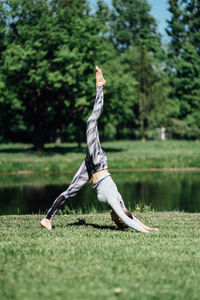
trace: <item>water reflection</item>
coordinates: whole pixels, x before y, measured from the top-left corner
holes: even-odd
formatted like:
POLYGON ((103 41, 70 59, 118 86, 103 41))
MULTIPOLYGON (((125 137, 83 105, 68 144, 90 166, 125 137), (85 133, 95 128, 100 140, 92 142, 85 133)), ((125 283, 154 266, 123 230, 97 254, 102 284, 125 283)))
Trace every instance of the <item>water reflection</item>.
MULTIPOLYGON (((161 211, 170 210, 176 210, 190 212, 200 212, 200 172, 138 172, 132 173, 129 172, 125 173, 112 173, 112 177, 116 182, 119 190, 122 195, 126 205, 133 211, 137 205, 145 204, 153 209, 161 211)), ((0 214, 22 214, 44 212, 49 208, 55 198, 63 191, 64 191, 70 182, 73 174, 67 174, 57 175, 47 175, 38 177, 38 175, 20 176, 4 176, 0 177, 0 214)), ((91 182, 80 191, 78 195, 70 200, 68 205, 65 207, 65 211, 70 212, 74 211, 79 213, 80 209, 84 213, 94 210, 100 211, 104 211, 104 207, 97 200, 95 191, 91 189, 91 182)))

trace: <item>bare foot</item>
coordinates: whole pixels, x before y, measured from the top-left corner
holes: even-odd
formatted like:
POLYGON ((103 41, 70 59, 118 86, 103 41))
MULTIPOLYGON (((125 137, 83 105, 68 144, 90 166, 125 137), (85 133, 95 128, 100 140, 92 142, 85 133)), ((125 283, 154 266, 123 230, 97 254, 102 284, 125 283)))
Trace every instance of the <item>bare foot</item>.
POLYGON ((151 232, 145 229, 141 230, 138 232, 145 233, 149 233, 151 232))
POLYGON ((143 227, 145 226, 141 226, 146 230, 151 231, 159 231, 159 229, 157 228, 152 228, 147 226, 143 227))
POLYGON ((160 229, 156 228, 152 228, 148 226, 147 226, 141 222, 139 220, 139 224, 146 230, 151 231, 157 231, 160 229))
POLYGON ((159 228, 150 228, 147 230, 152 231, 159 231, 159 228))
POLYGON ((49 230, 53 229, 52 228, 51 220, 44 218, 40 221, 40 225, 45 228, 49 230))
POLYGON ((106 81, 103 77, 102 71, 97 65, 96 67, 96 86, 104 86, 106 83, 106 81))

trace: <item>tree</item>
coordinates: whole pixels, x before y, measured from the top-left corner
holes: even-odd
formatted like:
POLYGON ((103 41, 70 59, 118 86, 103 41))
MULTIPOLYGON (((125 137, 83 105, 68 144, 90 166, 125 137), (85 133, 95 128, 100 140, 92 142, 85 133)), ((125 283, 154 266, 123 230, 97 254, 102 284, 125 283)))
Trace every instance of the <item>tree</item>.
POLYGON ((25 123, 29 130, 33 132, 34 145, 36 149, 43 149, 45 138, 52 132, 62 131, 70 122, 74 122, 77 132, 83 127, 83 123, 88 111, 89 101, 94 95, 95 91, 93 87, 94 83, 93 71, 96 59, 96 54, 100 41, 98 34, 99 29, 98 24, 94 18, 90 16, 87 1, 84 0, 66 1, 31 0, 29 1, 8 0, 4 2, 4 11, 7 17, 7 31, 5 41, 5 45, 6 49, 3 53, 3 63, 1 67, 1 73, 5 73, 5 82, 8 92, 24 110, 23 117, 25 123))
POLYGON ((137 0, 132 1, 126 0, 113 0, 114 9, 112 15, 111 29, 112 31, 111 38, 119 53, 121 54, 122 60, 125 65, 125 70, 132 76, 132 80, 137 83, 136 90, 136 97, 137 101, 133 104, 132 109, 134 110, 135 120, 134 124, 136 128, 139 127, 143 141, 147 139, 147 127, 160 126, 166 122, 165 117, 169 109, 162 109, 168 100, 169 85, 163 70, 165 54, 161 44, 161 37, 157 32, 157 28, 156 21, 150 13, 150 6, 146 0, 141 1, 137 0))
POLYGON ((169 1, 170 6, 169 9, 172 15, 169 25, 167 32, 171 37, 168 54, 168 71, 172 88, 172 93, 171 95, 177 108, 173 120, 178 119, 185 131, 179 129, 180 125, 175 129, 172 130, 172 134, 177 137, 195 138, 200 136, 200 117, 199 113, 200 107, 200 60, 199 43, 200 39, 199 26, 199 1, 194 0, 190 1, 186 0, 182 1, 174 0, 169 1))
MULTIPOLYGON (((3 140, 5 136, 6 138, 13 137, 12 133, 15 133, 17 129, 21 130, 24 126, 22 115, 22 109, 21 104, 17 97, 16 93, 11 89, 9 90, 6 84, 6 72, 4 72, 3 68, 0 68, 0 140, 3 140)), ((4 62, 4 52, 6 48, 7 20, 4 8, 2 2, 0 5, 0 66, 2 66, 4 62)))
POLYGON ((162 127, 167 125, 167 117, 171 112, 170 105, 170 101, 168 97, 169 91, 169 86, 167 77, 164 72, 162 66, 154 56, 153 54, 148 52, 145 46, 141 46, 128 50, 124 56, 124 60, 127 66, 127 71, 135 78, 137 83, 136 92, 137 97, 138 101, 134 104, 134 110, 137 114, 138 118, 135 125, 140 127, 143 142, 147 139, 147 130, 150 126, 150 128, 162 127))
POLYGON ((111 25, 112 34, 111 36, 114 43, 119 51, 123 52, 133 46, 145 46, 150 51, 154 53, 160 50, 161 42, 161 38, 157 31, 157 26, 155 18, 150 14, 150 6, 146 0, 113 0, 113 5, 114 9, 111 18, 112 18, 111 25))
POLYGON ((95 14, 95 16, 101 26, 100 34, 103 38, 98 50, 98 62, 103 69, 107 84, 104 91, 105 95, 105 100, 104 111, 99 125, 100 133, 105 139, 124 138, 130 138, 133 134, 133 125, 134 113, 132 108, 136 99, 136 82, 130 73, 127 72, 121 55, 114 46, 112 41, 110 38, 110 20, 112 12, 105 4, 103 1, 98 1, 98 8, 95 14))
POLYGON ((166 30, 167 34, 171 37, 169 54, 168 55, 172 58, 174 55, 179 56, 182 46, 182 44, 186 37, 184 21, 184 17, 182 4, 182 0, 169 0, 169 9, 168 9, 172 16, 171 15, 171 20, 167 20, 168 26, 166 30))

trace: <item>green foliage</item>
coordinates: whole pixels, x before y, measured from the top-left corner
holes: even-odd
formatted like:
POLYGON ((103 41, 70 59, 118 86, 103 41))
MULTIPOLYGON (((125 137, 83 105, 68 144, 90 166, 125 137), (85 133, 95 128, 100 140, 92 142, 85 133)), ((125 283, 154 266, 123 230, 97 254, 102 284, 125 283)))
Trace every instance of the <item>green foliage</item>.
POLYGON ((136 0, 132 1, 128 0, 113 0, 113 5, 114 9, 112 15, 112 21, 111 26, 113 34, 113 39, 118 49, 123 51, 130 48, 131 45, 140 46, 144 46, 154 53, 160 46, 160 38, 157 32, 157 27, 156 22, 154 18, 150 13, 150 6, 146 0, 136 0))
POLYGON ((173 0, 169 1, 170 7, 169 9, 172 14, 171 22, 169 20, 169 27, 167 31, 172 38, 169 47, 168 71, 172 88, 172 92, 171 94, 173 101, 177 108, 173 118, 178 120, 172 121, 172 125, 175 121, 178 124, 177 130, 172 129, 172 136, 184 138, 195 138, 200 137, 200 90, 200 60, 199 41, 200 41, 198 12, 200 8, 199 1, 178 1, 173 0), (184 126, 180 126, 182 122, 184 126), (180 127, 182 128, 180 132, 180 127))
POLYGON ((146 46, 140 46, 128 50, 124 55, 124 60, 126 63, 128 73, 132 74, 133 77, 136 78, 137 85, 136 89, 136 93, 138 101, 134 104, 134 109, 137 113, 137 117, 135 121, 135 126, 140 126, 143 139, 146 139, 146 135, 148 131, 146 133, 147 128, 153 128, 166 126, 168 117, 172 110, 171 106, 171 102, 168 97, 170 88, 168 82, 168 80, 162 68, 161 63, 152 55, 154 54, 148 52, 146 46))
MULTIPOLYGON (((136 80, 131 76, 127 73, 126 66, 123 61, 122 58, 109 41, 108 41, 101 45, 106 49, 103 53, 103 57, 106 62, 102 62, 102 66, 108 83, 105 89, 105 99, 104 112, 101 118, 101 123, 100 130, 103 131, 103 134, 104 138, 111 138, 107 132, 108 130, 108 122, 112 124, 115 129, 115 134, 113 134, 112 138, 116 138, 120 138, 124 137, 122 131, 124 128, 128 128, 133 129, 133 120, 135 116, 132 108, 135 102, 137 101, 136 96, 136 80), (101 129, 103 126, 103 130, 101 129)), ((124 136, 127 137, 127 135, 124 136)))
POLYGON ((125 72, 134 79, 136 84, 135 95, 137 100, 132 103, 132 110, 134 110, 134 121, 132 121, 132 127, 136 128, 140 128, 140 135, 144 141, 147 137, 149 128, 166 125, 166 120, 170 112, 170 102, 168 98, 169 90, 170 90, 167 78, 163 70, 163 60, 165 57, 165 53, 161 46, 161 38, 157 31, 156 21, 150 13, 150 7, 146 0, 142 1, 117 0, 113 2, 114 9, 112 14, 111 29, 112 34, 111 37, 119 53, 123 53, 122 58, 122 62, 125 68, 125 72))
POLYGON ((76 141, 80 145, 85 139, 85 125, 92 108, 95 95, 95 65, 99 65, 103 69, 107 84, 105 91, 105 102, 104 113, 99 124, 100 134, 103 139, 113 139, 149 137, 156 127, 166 126, 172 137, 194 139, 200 137, 200 100, 199 20, 198 16, 199 2, 195 0, 189 1, 169 0, 169 9, 172 15, 167 31, 171 38, 168 50, 168 60, 161 42, 161 37, 158 33, 156 21, 150 13, 150 6, 147 0, 117 0, 113 1, 113 10, 108 7, 103 0, 99 0, 96 12, 91 13, 88 0, 29 0, 2 0, 0 6, 0 141, 20 141, 34 143, 35 149, 44 149, 44 142, 65 141, 76 141), (175 130, 174 122, 184 123, 180 134, 175 130))
POLYGON ((101 39, 98 35, 99 28, 98 23, 93 17, 88 15, 87 1, 65 2, 59 0, 55 6, 53 1, 33 1, 20 1, 21 5, 17 5, 18 1, 6 1, 5 11, 6 10, 9 22, 8 27, 9 31, 6 38, 6 49, 3 54, 3 64, 1 71, 6 74, 5 79, 7 89, 15 94, 18 101, 24 109, 24 119, 28 127, 33 126, 34 139, 36 148, 43 148, 44 136, 48 134, 49 129, 55 133, 58 129, 62 132, 63 126, 73 122, 78 133, 83 125, 83 120, 88 111, 88 101, 94 94, 94 69, 97 52, 101 39), (77 5, 83 9, 77 11, 77 5), (73 18, 70 12, 73 11, 73 18), (78 123, 76 121, 79 116, 78 123))

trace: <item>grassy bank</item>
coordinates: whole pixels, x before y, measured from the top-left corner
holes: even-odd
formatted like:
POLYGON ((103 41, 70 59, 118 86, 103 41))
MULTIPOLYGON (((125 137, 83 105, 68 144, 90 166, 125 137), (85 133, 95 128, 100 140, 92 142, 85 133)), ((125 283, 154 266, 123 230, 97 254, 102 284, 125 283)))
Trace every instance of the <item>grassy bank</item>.
MULTIPOLYGON (((126 183, 147 182, 151 184, 159 184, 164 181, 167 184, 179 184, 185 180, 191 187, 191 183, 198 185, 200 181, 200 169, 195 171, 189 171, 189 169, 183 173, 181 169, 177 169, 176 172, 164 171, 166 169, 159 169, 159 171, 153 171, 150 169, 144 172, 143 170, 139 169, 132 170, 130 169, 125 172, 122 170, 119 171, 115 170, 112 171, 112 177, 117 184, 118 185, 126 183)), ((22 174, 6 174, 0 176, 0 187, 9 187, 32 186, 57 185, 69 185, 71 182, 75 172, 64 172, 62 173, 44 173, 22 174)))
MULTIPOLYGON (((109 168, 113 171, 121 170, 150 169, 163 169, 200 168, 200 141, 150 141, 143 143, 139 141, 117 141, 115 142, 110 142, 102 143, 102 146, 108 156, 109 168)), ((45 173, 52 172, 74 172, 79 166, 82 161, 85 157, 85 144, 81 150, 76 147, 76 144, 64 143, 60 145, 50 144, 46 145, 45 152, 41 153, 36 153, 30 150, 32 145, 20 144, 0 144, 0 173, 14 173, 25 174, 39 172, 45 173)))
POLYGON ((116 229, 107 214, 72 216, 56 216, 54 221, 55 229, 49 232, 39 227, 40 216, 36 215, 14 216, 0 216, 0 299, 4 300, 39 299, 59 300, 64 299, 102 300, 107 299, 111 300, 118 299, 174 299, 199 299, 200 289, 199 283, 200 277, 199 270, 200 266, 199 253, 200 244, 199 235, 199 220, 200 214, 190 214, 174 212, 155 213, 151 212, 136 215, 147 224, 160 227, 160 232, 149 234, 139 234, 127 229, 123 231, 116 229))

